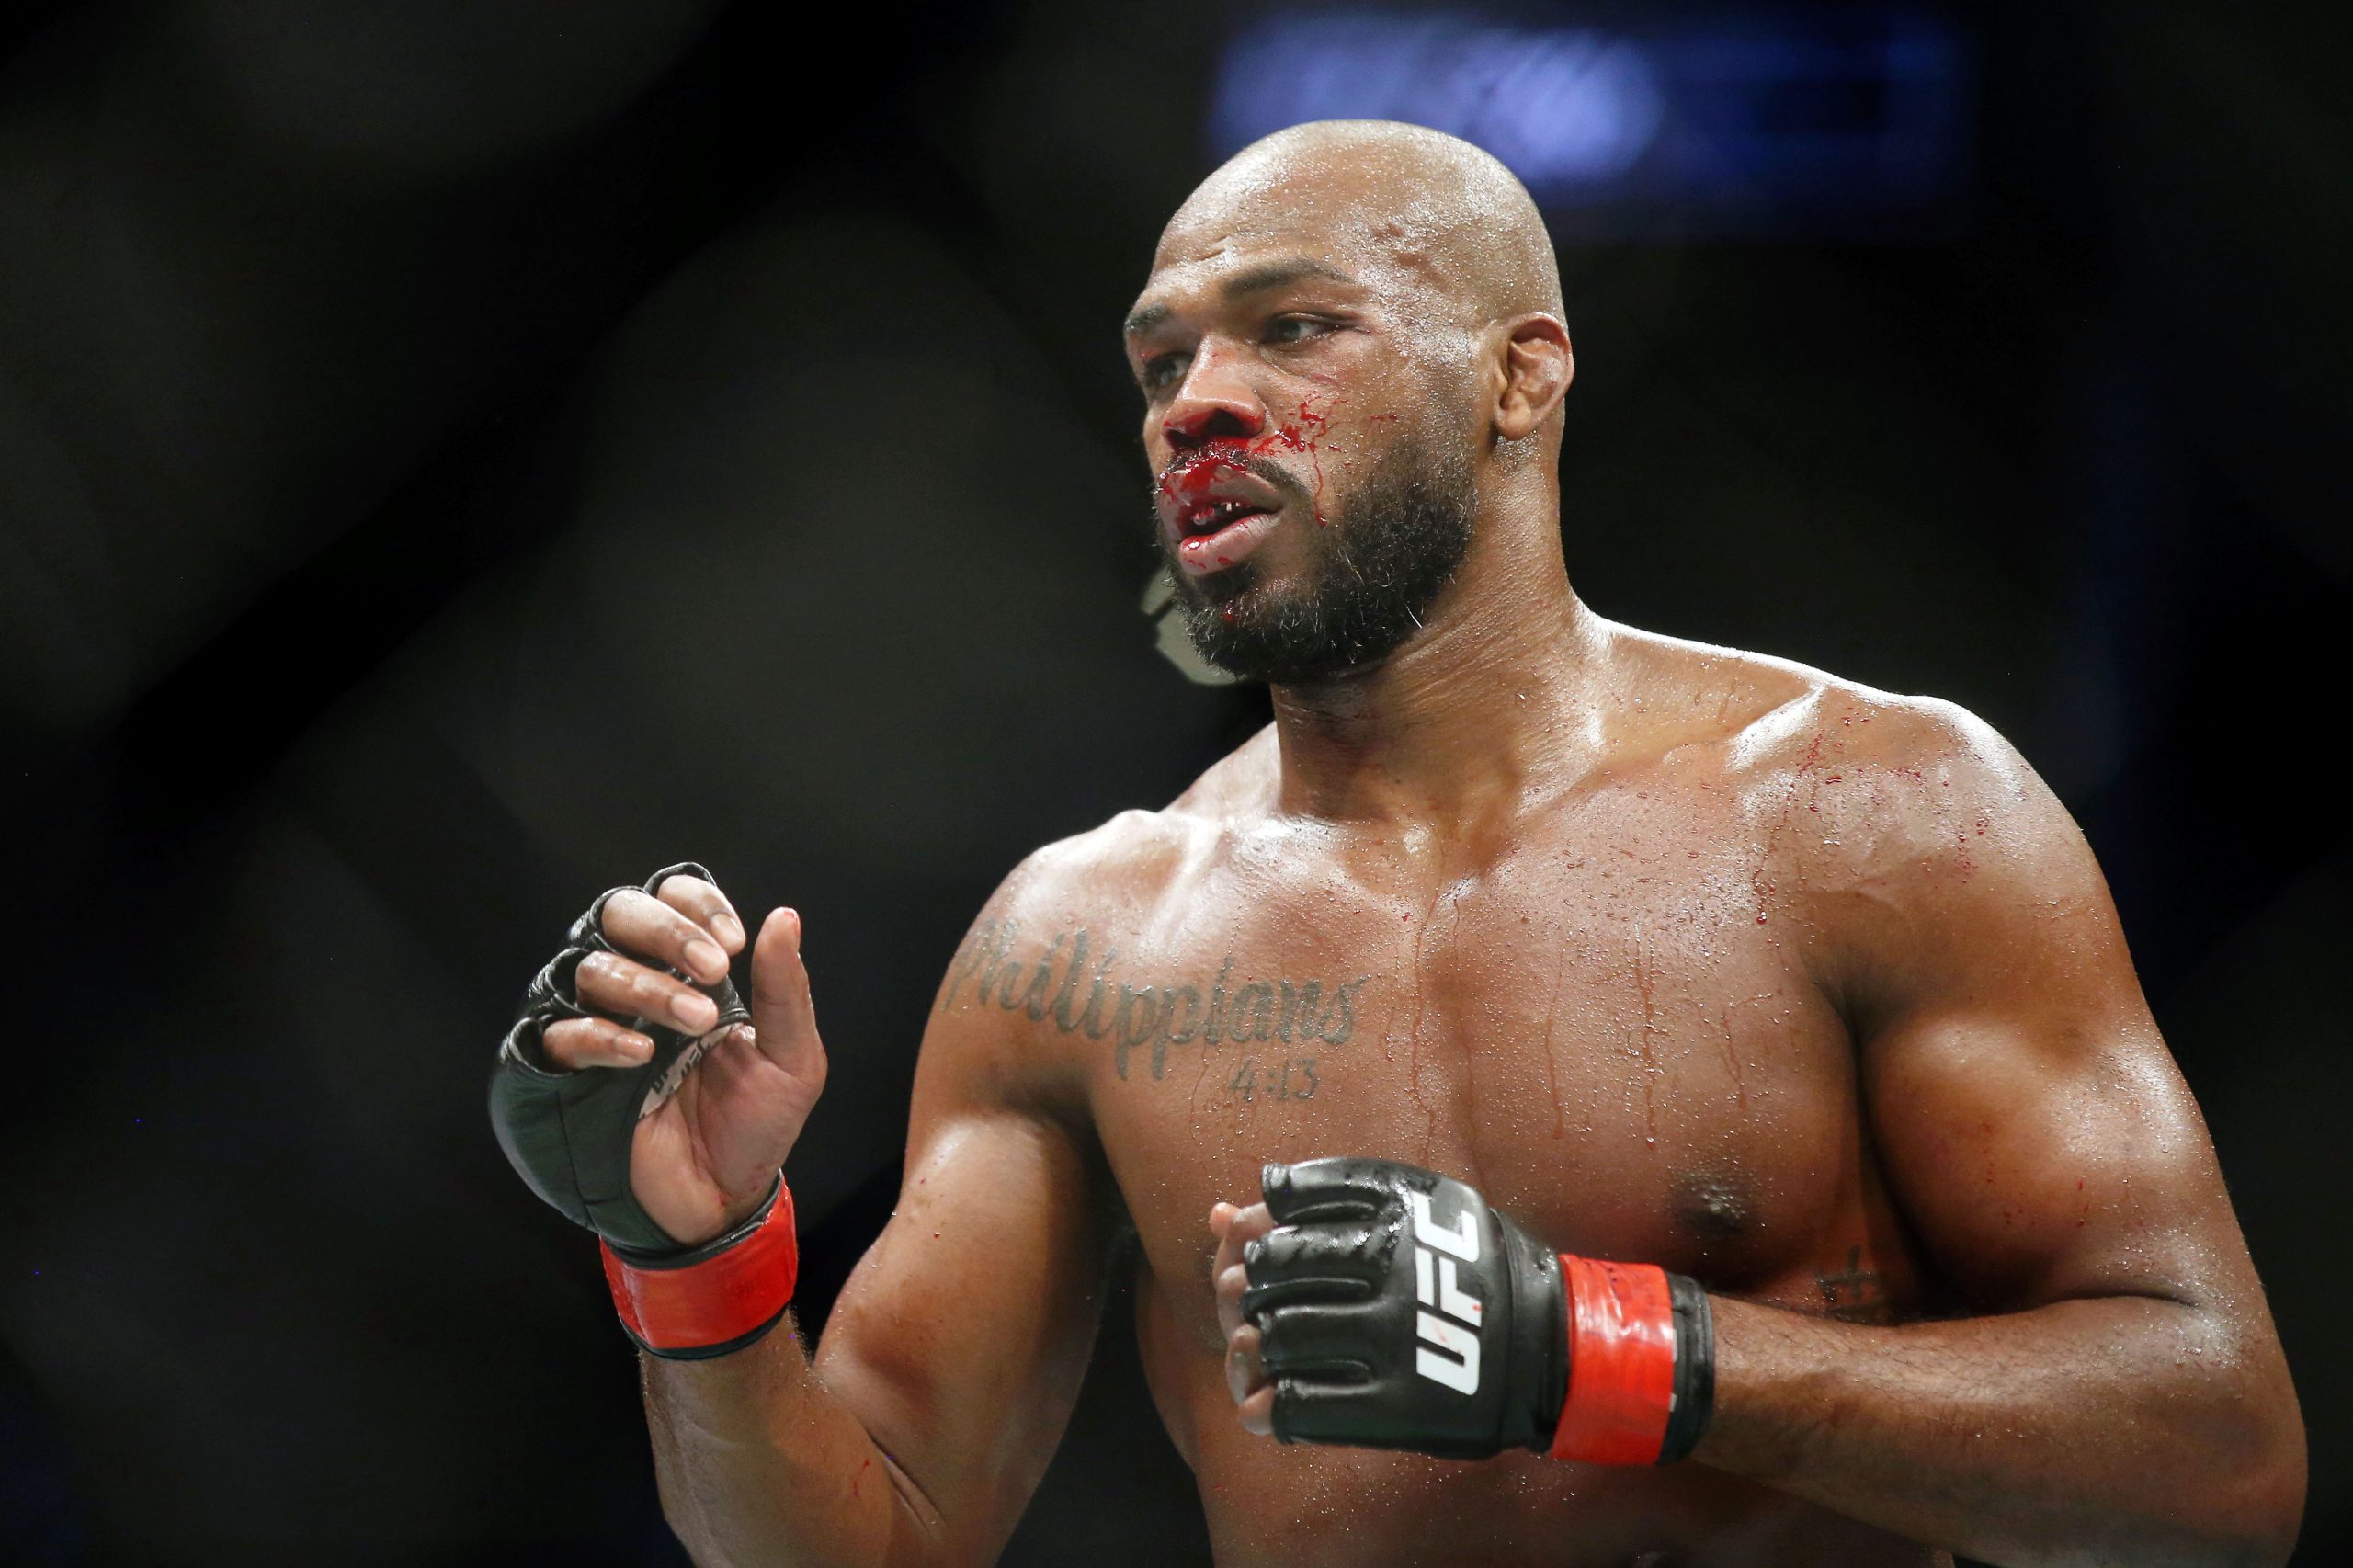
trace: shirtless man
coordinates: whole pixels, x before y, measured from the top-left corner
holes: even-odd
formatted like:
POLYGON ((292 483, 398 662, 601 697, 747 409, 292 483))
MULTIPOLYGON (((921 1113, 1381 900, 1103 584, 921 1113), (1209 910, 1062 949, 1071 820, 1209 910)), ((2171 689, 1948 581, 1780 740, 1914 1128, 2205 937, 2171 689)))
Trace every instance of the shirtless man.
POLYGON ((789 1293, 790 1204, 764 1207, 826 1074, 792 911, 772 911, 751 942, 749 1024, 724 979, 747 937, 722 892, 691 869, 601 900, 505 1052, 502 1074, 565 1102, 578 1161, 597 1085, 629 1085, 608 1147, 621 1190, 584 1199, 545 1171, 544 1102, 509 1097, 501 1130, 534 1183, 603 1233, 623 1315, 645 1345, 644 1392, 667 1517, 702 1563, 931 1563, 991 1560, 1045 1470, 1087 1366, 1115 1233, 1137 1232, 1139 1335, 1159 1414, 1196 1474, 1220 1563, 2173 1563, 2284 1562, 2302 1507, 2303 1433, 2285 1365, 2200 1116, 2150 1018, 2098 869, 2063 810, 2002 738, 1955 707, 1608 623, 1574 597, 1562 562, 1557 462, 1572 358, 1548 236, 1525 191, 1489 156, 1438 133, 1373 121, 1304 126, 1254 145, 1211 176, 1168 223, 1127 332, 1166 555, 1204 656, 1272 687, 1276 721, 1161 812, 1133 812, 1028 858, 995 894, 949 969, 921 1048, 900 1205, 842 1295, 812 1362, 794 1332, 761 1335, 789 1293), (1635 1449, 1546 1458, 1620 1354, 1682 1378, 1635 1449), (1563 1294, 1587 1259, 1678 1285, 1677 1309, 1606 1343, 1563 1294), (1414 1270, 1437 1257, 1454 1350, 1417 1362, 1414 1270), (1438 1402, 1486 1335, 1479 1386, 1511 1413, 1470 1435, 1438 1402), (1343 1310, 1353 1301, 1395 1330, 1377 1345, 1343 1310), (1373 1196, 1353 1210, 1312 1196, 1354 1181, 1373 1196), (1472 1241, 1448 1257, 1419 1244, 1432 1226, 1472 1241))

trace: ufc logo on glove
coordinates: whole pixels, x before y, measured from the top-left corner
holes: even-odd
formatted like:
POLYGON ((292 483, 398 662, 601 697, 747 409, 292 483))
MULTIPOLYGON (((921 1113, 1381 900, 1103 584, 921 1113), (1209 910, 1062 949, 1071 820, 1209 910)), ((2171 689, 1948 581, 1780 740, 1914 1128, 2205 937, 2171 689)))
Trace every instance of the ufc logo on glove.
POLYGON ((1480 1459, 1518 1448, 1591 1463, 1658 1464, 1684 1458, 1701 1437, 1712 1403, 1712 1336, 1706 1297, 1695 1283, 1650 1265, 1618 1264, 1555 1252, 1463 1183, 1415 1166, 1378 1159, 1332 1158, 1265 1167, 1261 1189, 1277 1228, 1244 1248, 1243 1316, 1259 1329, 1261 1362, 1273 1387, 1272 1426, 1279 1439, 1406 1449, 1451 1458, 1480 1459))
POLYGON ((1429 1194, 1410 1191, 1406 1196, 1415 1238, 1416 1300, 1425 1307, 1437 1307, 1444 1318, 1427 1311, 1416 1313, 1416 1335, 1439 1349, 1422 1347, 1416 1351, 1416 1373, 1464 1394, 1476 1394, 1480 1378, 1480 1346, 1477 1333, 1483 1312, 1482 1301, 1460 1290, 1457 1264, 1476 1265, 1482 1256, 1475 1216, 1466 1210, 1459 1214, 1457 1229, 1443 1228, 1433 1220, 1429 1194))

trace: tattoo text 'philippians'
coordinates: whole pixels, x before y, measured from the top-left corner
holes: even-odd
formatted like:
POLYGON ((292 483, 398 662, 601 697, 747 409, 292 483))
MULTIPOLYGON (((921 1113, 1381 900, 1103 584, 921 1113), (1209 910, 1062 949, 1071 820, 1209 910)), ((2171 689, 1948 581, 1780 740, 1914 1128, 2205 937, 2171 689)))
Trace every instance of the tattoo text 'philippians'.
POLYGON ((1165 1076, 1170 1046, 1278 1040, 1297 1045, 1344 1046, 1354 1032, 1357 994, 1370 975, 1329 984, 1318 981, 1252 980, 1232 983, 1235 960, 1229 955, 1207 989, 1189 982, 1136 984, 1109 978, 1120 953, 1114 945, 1099 948, 1086 929, 1056 934, 1033 963, 1012 960, 1018 923, 991 921, 979 926, 958 953, 939 1002, 943 1010, 961 997, 1018 1012, 1063 1032, 1112 1041, 1115 1070, 1125 1080, 1135 1051, 1147 1051, 1153 1078, 1165 1076))

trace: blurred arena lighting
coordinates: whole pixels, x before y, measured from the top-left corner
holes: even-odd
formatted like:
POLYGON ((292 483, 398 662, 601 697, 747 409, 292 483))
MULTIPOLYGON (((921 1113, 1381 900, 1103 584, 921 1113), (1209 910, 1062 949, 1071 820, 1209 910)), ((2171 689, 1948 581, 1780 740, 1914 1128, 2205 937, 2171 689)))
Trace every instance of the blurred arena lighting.
POLYGON ((1962 214, 1974 124, 1974 56, 1968 39, 1949 19, 1915 6, 1726 7, 1591 26, 1567 24, 1552 7, 1540 23, 1463 10, 1279 9, 1235 36, 1220 59, 1206 122, 1213 155, 1222 158, 1260 136, 1306 119, 1392 118, 1450 131, 1494 152, 1527 183, 1564 240, 1671 240, 1718 237, 1915 244, 1949 235, 1962 214))

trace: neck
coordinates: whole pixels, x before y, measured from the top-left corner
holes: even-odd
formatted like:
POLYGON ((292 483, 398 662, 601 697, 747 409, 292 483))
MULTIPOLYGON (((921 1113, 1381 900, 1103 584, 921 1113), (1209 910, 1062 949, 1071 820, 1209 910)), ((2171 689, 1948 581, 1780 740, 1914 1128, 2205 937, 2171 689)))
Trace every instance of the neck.
POLYGON ((1533 786, 1583 775, 1600 748, 1598 687, 1608 626, 1574 595, 1561 560, 1556 522, 1540 528, 1482 530, 1482 540, 1521 548, 1473 550, 1415 638, 1378 665, 1323 683, 1276 687, 1272 693, 1280 766, 1279 805, 1284 812, 1337 820, 1461 825, 1513 810, 1533 786))

